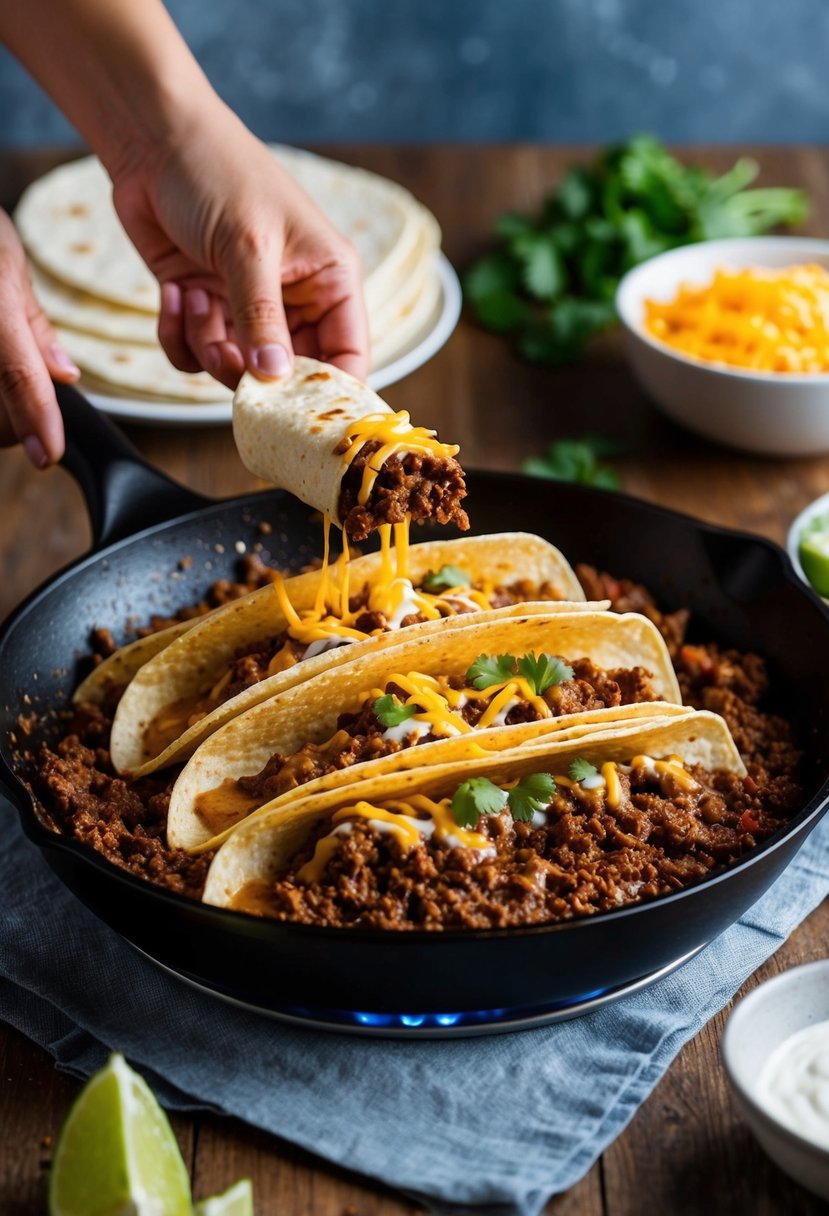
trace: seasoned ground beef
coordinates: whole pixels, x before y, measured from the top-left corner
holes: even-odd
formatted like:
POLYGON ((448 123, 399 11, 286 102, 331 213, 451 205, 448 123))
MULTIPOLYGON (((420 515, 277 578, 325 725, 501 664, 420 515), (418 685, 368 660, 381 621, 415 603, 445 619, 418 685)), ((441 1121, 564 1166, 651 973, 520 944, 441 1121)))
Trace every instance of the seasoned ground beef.
MULTIPOLYGON (((578 572, 589 598, 610 598, 615 611, 642 610, 667 639, 685 701, 723 715, 746 762, 749 776, 742 780, 730 774, 698 774, 708 787, 689 805, 681 793, 667 801, 646 788, 637 789, 618 811, 591 814, 562 788, 554 795, 555 816, 541 829, 500 815, 479 825, 494 841, 499 857, 482 860, 469 850, 420 845, 404 859, 390 837, 361 824, 348 835, 326 869, 322 886, 283 882, 277 915, 331 924, 423 925, 432 929, 451 924, 486 925, 533 922, 587 914, 677 890, 730 863, 775 830, 803 803, 799 776, 800 755, 791 724, 768 710, 774 698, 763 659, 710 644, 686 644, 687 612, 663 615, 645 588, 581 566, 578 572)), ((175 771, 130 782, 116 776, 108 756, 109 729, 120 689, 114 689, 105 707, 80 706, 73 712, 57 745, 42 748, 32 784, 48 819, 119 866, 167 888, 199 899, 212 855, 192 857, 165 845, 166 812, 175 771)), ((599 673, 585 660, 574 664, 574 680, 560 687, 559 713, 595 705, 650 699, 646 677, 636 670, 599 673)), ((239 655, 232 678, 238 683, 267 664, 262 649, 239 655)), ((528 587, 502 589, 505 604, 527 597, 528 587)), ((251 590, 247 582, 213 589, 219 595, 251 590)), ((342 756, 356 743, 348 731, 339 741, 342 756)), ((98 647, 108 649, 106 630, 99 630, 98 647)))
POLYGON ((455 523, 462 531, 469 528, 468 517, 460 504, 466 493, 463 470, 457 460, 413 452, 392 456, 384 461, 365 506, 358 505, 358 496, 366 464, 382 445, 379 440, 370 440, 363 445, 343 476, 338 506, 338 514, 347 535, 356 541, 363 541, 382 524, 403 522, 408 514, 414 522, 432 521, 441 524, 455 523))
POLYGON ((72 716, 65 735, 53 750, 43 747, 32 787, 50 815, 63 831, 102 854, 114 864, 152 882, 196 899, 200 898, 212 854, 194 857, 165 845, 166 823, 170 792, 179 770, 167 770, 161 775, 130 782, 119 777, 112 766, 108 749, 111 719, 96 706, 82 704, 72 716))

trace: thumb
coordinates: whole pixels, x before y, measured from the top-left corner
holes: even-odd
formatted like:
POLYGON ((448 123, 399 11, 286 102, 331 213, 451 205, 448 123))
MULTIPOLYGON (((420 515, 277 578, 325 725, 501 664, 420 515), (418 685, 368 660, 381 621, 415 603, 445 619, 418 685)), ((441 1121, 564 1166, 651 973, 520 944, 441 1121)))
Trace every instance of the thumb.
POLYGON ((230 312, 236 341, 242 353, 246 368, 259 377, 265 379, 285 377, 291 373, 293 366, 293 349, 282 298, 280 270, 280 258, 260 258, 238 251, 227 274, 227 286, 230 312))

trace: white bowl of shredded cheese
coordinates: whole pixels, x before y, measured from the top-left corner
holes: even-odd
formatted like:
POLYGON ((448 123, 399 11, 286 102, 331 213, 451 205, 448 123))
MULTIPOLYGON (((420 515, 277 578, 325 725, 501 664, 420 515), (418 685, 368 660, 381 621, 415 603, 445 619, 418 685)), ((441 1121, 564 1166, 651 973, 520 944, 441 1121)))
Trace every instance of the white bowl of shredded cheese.
POLYGON ((829 241, 794 237, 758 237, 701 242, 664 253, 629 271, 619 285, 616 302, 625 337, 626 351, 637 378, 658 407, 675 422, 712 440, 742 450, 773 456, 800 456, 829 452, 829 371, 782 370, 788 366, 829 366, 829 278, 825 295, 812 288, 829 269, 829 241), (691 297, 712 286, 716 280, 733 280, 730 295, 721 288, 713 293, 722 308, 714 317, 703 306, 689 323, 700 327, 692 342, 683 335, 663 340, 648 328, 648 302, 658 310, 676 300, 684 288, 691 297), (785 268, 810 268, 811 278, 802 271, 792 279, 807 279, 805 286, 792 282, 791 328, 763 314, 767 294, 763 271, 771 282, 783 279, 785 268), (759 367, 774 365, 781 370, 767 370, 725 362, 732 357, 748 362, 747 343, 755 345, 759 367), (758 271, 756 293, 745 287, 746 271, 758 271), (685 341, 682 349, 668 343, 685 341))
POLYGON ((768 1155, 782 1169, 811 1192, 829 1200, 829 958, 788 970, 761 985, 738 1004, 730 1016, 721 1045, 726 1070, 749 1126, 768 1155))

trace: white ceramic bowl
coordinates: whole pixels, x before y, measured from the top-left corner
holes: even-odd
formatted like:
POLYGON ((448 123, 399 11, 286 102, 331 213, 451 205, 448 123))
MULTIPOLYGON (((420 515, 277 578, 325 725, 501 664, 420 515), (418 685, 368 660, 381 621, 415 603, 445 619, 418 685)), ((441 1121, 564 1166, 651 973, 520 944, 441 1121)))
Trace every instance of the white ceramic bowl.
POLYGON ((763 1149, 776 1164, 804 1187, 829 1200, 829 1152, 784 1127, 764 1106, 757 1084, 761 1068, 773 1050, 789 1036, 809 1025, 829 1019, 829 959, 793 968, 763 983, 738 1004, 729 1018, 721 1045, 726 1071, 746 1120, 763 1149))
POLYGON ((644 301, 649 298, 664 302, 673 299, 681 282, 703 286, 711 281, 716 268, 753 266, 775 268, 814 262, 829 270, 829 241, 791 237, 759 237, 705 242, 678 248, 649 260, 626 274, 618 288, 616 302, 624 332, 627 353, 637 378, 656 404, 674 421, 706 437, 735 448, 773 456, 798 456, 829 452, 829 374, 761 373, 714 364, 679 353, 647 334, 644 328, 644 301))
POLYGON ((817 517, 825 515, 829 516, 829 492, 812 501, 797 515, 789 528, 786 545, 788 554, 797 574, 807 586, 812 586, 805 574, 799 556, 799 543, 802 532, 817 517))

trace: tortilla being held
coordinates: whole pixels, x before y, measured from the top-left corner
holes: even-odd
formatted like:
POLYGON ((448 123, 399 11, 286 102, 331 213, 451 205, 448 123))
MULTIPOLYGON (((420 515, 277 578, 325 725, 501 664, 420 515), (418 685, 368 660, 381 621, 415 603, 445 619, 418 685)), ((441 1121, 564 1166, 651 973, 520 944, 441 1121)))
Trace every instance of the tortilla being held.
POLYGON ((412 426, 406 411, 394 412, 375 392, 335 366, 298 356, 291 377, 266 383, 247 373, 242 377, 233 399, 233 434, 240 456, 248 471, 275 485, 288 490, 359 542, 381 525, 430 520, 442 524, 453 522, 462 530, 469 529, 468 518, 459 504, 466 494, 463 471, 455 458, 458 446, 439 443, 432 431, 412 426))
POLYGON ((215 847, 215 839, 258 808, 291 802, 313 793, 411 767, 465 760, 578 727, 586 731, 614 730, 621 720, 682 714, 680 691, 663 637, 652 623, 638 614, 563 611, 551 614, 500 616, 483 621, 469 616, 466 627, 424 634, 366 654, 361 661, 326 671, 238 715, 201 744, 174 784, 166 826, 169 846, 189 849, 215 847))
POLYGON ((745 826, 745 769, 723 719, 701 710, 666 721, 626 724, 600 739, 548 740, 484 758, 379 776, 252 817, 233 832, 213 859, 203 897, 205 902, 258 915, 328 927, 432 930, 499 927, 569 919, 672 893, 730 863, 756 840, 745 826))
POLYGON ((473 612, 479 620, 491 613, 549 613, 560 600, 571 610, 585 605, 582 588, 561 552, 544 540, 526 533, 508 533, 425 543, 391 554, 389 526, 381 531, 381 551, 285 580, 277 576, 274 583, 220 607, 185 630, 137 671, 118 704, 111 736, 112 760, 118 771, 142 775, 186 757, 217 728, 250 707, 325 670, 358 660, 371 648, 398 644, 402 631, 409 637, 464 626, 473 612))

